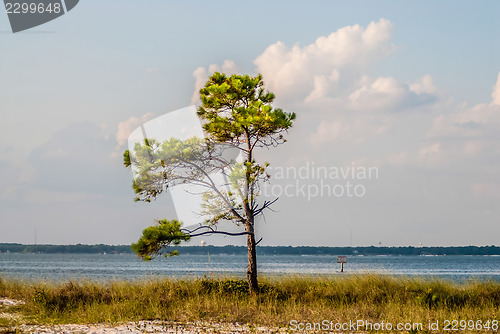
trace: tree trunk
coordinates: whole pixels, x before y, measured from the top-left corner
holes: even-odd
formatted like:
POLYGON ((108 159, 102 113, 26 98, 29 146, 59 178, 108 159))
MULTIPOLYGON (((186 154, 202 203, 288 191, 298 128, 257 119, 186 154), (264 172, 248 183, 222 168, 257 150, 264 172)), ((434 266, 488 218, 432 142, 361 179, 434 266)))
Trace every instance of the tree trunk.
POLYGON ((247 279, 248 281, 250 294, 258 294, 257 264, 256 251, 256 246, 254 230, 253 222, 248 222, 246 225, 246 229, 249 234, 247 234, 248 263, 247 272, 247 279))
MULTIPOLYGON (((246 172, 246 188, 245 201, 246 224, 245 224, 247 235, 248 264, 247 271, 247 278, 249 286, 249 292, 253 295, 258 294, 259 290, 258 288, 257 269, 256 247, 254 227, 254 214, 253 210, 254 192, 254 180, 252 181, 251 169, 249 165, 247 165, 246 172)), ((247 156, 246 163, 252 163, 252 152, 253 148, 251 144, 251 137, 247 129, 246 130, 247 156)))

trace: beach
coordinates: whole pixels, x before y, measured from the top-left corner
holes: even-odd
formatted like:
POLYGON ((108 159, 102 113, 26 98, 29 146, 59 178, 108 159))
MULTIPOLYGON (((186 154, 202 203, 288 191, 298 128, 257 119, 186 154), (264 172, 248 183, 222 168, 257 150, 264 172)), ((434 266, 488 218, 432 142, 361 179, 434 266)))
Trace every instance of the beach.
MULTIPOLYGON (((264 326, 253 326, 248 324, 213 322, 179 322, 157 321, 143 321, 114 324, 101 323, 93 324, 73 324, 51 325, 44 325, 22 324, 16 327, 17 332, 26 333, 49 334, 56 333, 75 334, 79 333, 100 334, 107 333, 128 334, 151 333, 163 333, 167 334, 176 333, 183 333, 187 334, 196 333, 216 333, 220 334, 239 333, 284 333, 287 331, 282 328, 272 328, 264 326)), ((0 319, 5 319, 9 321, 23 322, 23 316, 14 311, 8 310, 15 306, 24 305, 23 301, 6 298, 0 298, 0 319)), ((0 325, 0 333, 9 333, 9 329, 3 329, 0 325)))
POLYGON ((239 333, 243 334, 250 333, 287 333, 286 329, 273 328, 262 326, 253 326, 245 324, 211 322, 192 322, 184 323, 156 321, 141 321, 137 322, 133 322, 113 325, 109 324, 87 324, 83 325, 73 324, 48 326, 30 325, 22 325, 17 328, 23 333, 40 333, 48 334, 57 333, 74 334, 81 333, 98 334, 109 333, 128 334, 151 333, 179 334, 204 333, 215 333, 222 334, 239 333))

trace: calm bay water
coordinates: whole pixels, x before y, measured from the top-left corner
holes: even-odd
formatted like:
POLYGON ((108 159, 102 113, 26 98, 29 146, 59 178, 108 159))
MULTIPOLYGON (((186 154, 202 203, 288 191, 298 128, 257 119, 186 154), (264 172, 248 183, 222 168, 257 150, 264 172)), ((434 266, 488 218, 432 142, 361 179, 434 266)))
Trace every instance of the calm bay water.
MULTIPOLYGON (((195 255, 183 254, 172 258, 143 262, 131 254, 24 254, 2 253, 0 257, 0 276, 40 280, 64 280, 82 278, 87 278, 99 280, 118 279, 132 280, 154 276, 187 277, 218 276, 235 276, 243 278, 246 270, 246 256, 221 254, 215 255, 195 255)), ((500 280, 500 256, 350 256, 344 267, 345 273, 372 273, 398 275, 410 275, 445 278, 453 280, 482 279, 500 280)), ((340 275, 340 268, 335 256, 314 256, 262 255, 258 257, 259 273, 271 275, 295 274, 322 275, 340 275)))

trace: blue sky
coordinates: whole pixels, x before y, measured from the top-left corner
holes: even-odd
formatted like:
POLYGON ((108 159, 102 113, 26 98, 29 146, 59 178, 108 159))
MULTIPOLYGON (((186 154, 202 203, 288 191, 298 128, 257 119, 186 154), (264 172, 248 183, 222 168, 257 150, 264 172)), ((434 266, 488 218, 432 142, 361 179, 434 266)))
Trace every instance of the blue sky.
POLYGON ((41 243, 129 243, 137 239, 141 230, 158 218, 169 218, 176 213, 167 195, 153 204, 132 203, 131 173, 120 165, 127 135, 143 121, 190 105, 197 86, 214 69, 254 74, 261 71, 269 88, 276 93, 279 106, 298 114, 296 125, 289 133, 289 142, 271 154, 263 151, 260 158, 269 160, 273 166, 304 167, 309 161, 325 167, 352 166, 377 166, 381 178, 364 182, 366 196, 356 199, 323 197, 308 200, 300 196, 283 197, 257 230, 264 236, 263 245, 345 245, 351 243, 358 245, 445 245, 498 244, 499 227, 500 171, 500 88, 495 89, 500 68, 499 5, 498 1, 412 1, 323 1, 301 2, 284 1, 240 3, 225 1, 203 2, 137 1, 81 1, 72 11, 50 23, 12 35, 6 14, 0 16, 0 242, 32 242, 35 227, 41 243))

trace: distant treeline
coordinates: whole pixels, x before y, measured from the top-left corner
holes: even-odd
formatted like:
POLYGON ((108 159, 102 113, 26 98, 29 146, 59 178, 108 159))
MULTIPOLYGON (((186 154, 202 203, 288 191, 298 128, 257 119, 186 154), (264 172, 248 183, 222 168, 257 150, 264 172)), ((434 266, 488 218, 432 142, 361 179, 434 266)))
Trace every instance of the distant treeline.
MULTIPOLYGON (((265 255, 377 255, 476 255, 500 255, 500 246, 471 246, 449 247, 413 247, 409 246, 401 247, 377 247, 373 246, 365 247, 324 247, 302 246, 297 247, 287 246, 262 246, 257 248, 258 254, 265 255)), ((104 253, 112 254, 125 253, 133 253, 129 245, 106 245, 102 244, 94 245, 26 245, 14 243, 0 243, 0 252, 21 253, 104 253)), ((181 254, 246 254, 247 250, 245 246, 182 246, 177 248, 181 254)))
POLYGON ((18 253, 71 253, 75 254, 82 253, 131 253, 132 251, 130 245, 121 245, 117 246, 100 244, 96 245, 84 245, 80 244, 74 245, 26 245, 14 243, 0 243, 0 252, 5 253, 5 252, 18 253))

